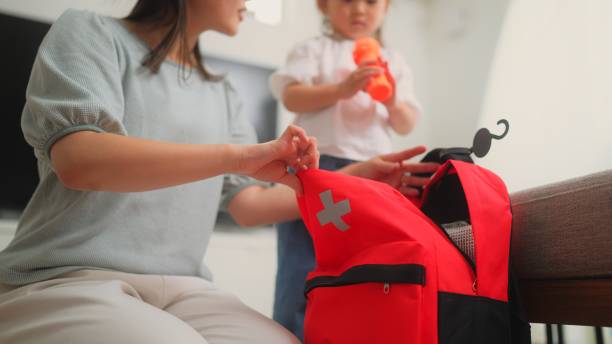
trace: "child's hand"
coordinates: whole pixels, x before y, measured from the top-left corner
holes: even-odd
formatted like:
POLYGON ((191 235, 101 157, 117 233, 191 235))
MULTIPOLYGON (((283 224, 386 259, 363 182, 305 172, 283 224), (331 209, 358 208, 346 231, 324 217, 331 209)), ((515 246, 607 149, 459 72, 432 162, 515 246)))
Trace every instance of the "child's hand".
POLYGON ((339 99, 347 99, 352 97, 361 90, 365 90, 372 77, 379 75, 385 71, 381 68, 372 65, 373 61, 365 61, 343 81, 337 85, 337 90, 339 99))
POLYGON ((296 176, 288 172, 288 166, 297 171, 312 168, 318 168, 319 154, 317 148, 316 139, 313 137, 308 137, 303 129, 291 124, 278 139, 266 143, 244 147, 239 170, 241 173, 263 181, 274 182, 285 184, 291 187, 299 194, 301 194, 301 184, 296 176))

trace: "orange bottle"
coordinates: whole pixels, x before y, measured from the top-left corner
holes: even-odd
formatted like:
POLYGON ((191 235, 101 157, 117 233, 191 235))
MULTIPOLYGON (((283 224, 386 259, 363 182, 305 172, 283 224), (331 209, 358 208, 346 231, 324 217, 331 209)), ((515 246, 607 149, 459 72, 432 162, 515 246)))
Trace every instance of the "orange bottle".
MULTIPOLYGON (((386 72, 387 70, 386 64, 383 63, 380 57, 380 45, 377 40, 369 37, 359 39, 355 43, 355 47, 353 53, 354 60, 357 65, 359 65, 364 61, 372 61, 372 65, 384 68, 386 72)), ((387 101, 393 94, 393 86, 392 84, 385 74, 381 74, 372 79, 366 89, 373 99, 382 102, 387 101)))

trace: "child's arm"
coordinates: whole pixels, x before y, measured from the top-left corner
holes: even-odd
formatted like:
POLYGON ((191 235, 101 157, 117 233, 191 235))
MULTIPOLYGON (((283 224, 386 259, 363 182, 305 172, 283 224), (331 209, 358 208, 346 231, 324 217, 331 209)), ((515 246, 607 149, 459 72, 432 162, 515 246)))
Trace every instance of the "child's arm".
POLYGON ((408 102, 405 97, 414 100, 414 95, 410 96, 413 92, 412 79, 410 69, 401 56, 396 54, 394 59, 398 65, 399 71, 397 75, 392 75, 387 67, 385 71, 387 78, 393 85, 393 95, 389 100, 383 103, 387 108, 389 115, 389 124, 394 131, 401 135, 405 135, 411 132, 419 116, 420 110, 414 101, 408 102), (401 93, 398 97, 398 92, 401 93))
POLYGON ((409 133, 413 130, 417 117, 417 110, 405 102, 392 101, 392 102, 385 104, 387 108, 389 115, 389 124, 396 133, 401 135, 405 135, 409 133))
POLYGON ((295 113, 301 113, 316 112, 336 104, 339 100, 353 97, 356 93, 364 88, 368 83, 371 77, 378 75, 382 73, 382 69, 378 67, 367 66, 363 65, 349 75, 345 80, 337 84, 312 85, 312 86, 299 83, 294 83, 287 86, 284 91, 283 96, 283 103, 288 110, 295 113))
POLYGON ((414 127, 417 117, 417 110, 407 102, 399 100, 397 95, 398 89, 395 78, 390 73, 387 68, 386 73, 387 77, 393 85, 393 95, 389 100, 383 103, 387 108, 389 115, 389 124, 396 133, 401 135, 405 135, 411 132, 414 127))
POLYGON ((307 137, 303 129, 290 125, 281 138, 264 144, 248 145, 222 144, 215 145, 183 144, 155 141, 120 135, 87 131, 81 131, 66 136, 53 145, 51 152, 51 160, 56 173, 65 186, 72 189, 114 192, 134 192, 152 190, 191 182, 227 173, 236 173, 251 176, 257 179, 287 184, 300 190, 301 186, 297 178, 286 171, 286 166, 295 166, 302 169, 305 165, 316 168, 318 164, 318 154, 313 139, 307 137))
POLYGON ((340 99, 338 89, 338 85, 332 84, 310 86, 298 83, 294 83, 287 86, 285 89, 283 97, 283 103, 288 110, 297 114, 312 112, 316 112, 333 105, 340 99))

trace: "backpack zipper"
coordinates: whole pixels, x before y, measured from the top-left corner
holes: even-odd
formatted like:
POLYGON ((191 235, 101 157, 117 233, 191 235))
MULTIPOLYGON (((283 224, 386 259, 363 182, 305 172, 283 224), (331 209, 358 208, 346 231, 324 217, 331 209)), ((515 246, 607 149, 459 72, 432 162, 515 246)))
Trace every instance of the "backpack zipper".
MULTIPOLYGON (((426 216, 430 219, 431 223, 435 224, 444 234, 451 243, 463 257, 468 264, 471 268, 471 269, 474 274, 474 278, 472 286, 472 290, 476 296, 478 293, 478 286, 477 271, 476 266, 474 262, 468 255, 464 253, 452 239, 444 227, 437 222, 432 219, 428 216, 426 216)), ((450 174, 448 169, 442 173, 445 175, 440 176, 438 182, 442 180, 442 179, 450 174)), ((474 256, 476 253, 476 242, 474 239, 474 256)), ((427 201, 426 199, 420 209, 423 211, 423 206, 427 201)), ((440 185, 434 185, 434 187, 439 186, 440 185)), ((465 198, 465 191, 464 196, 465 198)), ((473 237, 473 231, 472 234, 473 237)))
MULTIPOLYGON (((442 231, 449 241, 455 248, 463 257, 470 267, 474 274, 474 280, 472 286, 472 291, 476 296, 478 292, 477 277, 477 271, 476 266, 474 262, 466 253, 464 253, 452 239, 444 227, 438 223, 432 220, 432 224, 433 223, 442 231)), ((474 239, 474 255, 476 252, 476 243, 474 239)), ((473 237, 473 230, 472 235, 473 237)))
MULTIPOLYGON (((475 263, 471 260, 472 259, 460 249, 451 238, 450 236, 442 226, 437 223, 434 222, 439 229, 441 230, 451 243, 463 257, 466 262, 467 262, 474 274, 474 278, 472 286, 472 290, 476 296, 478 293, 477 272, 475 263)), ((476 252, 476 244, 474 239, 474 252, 476 252)))
POLYGON ((365 264, 351 267, 340 275, 334 276, 318 276, 306 281, 305 294, 306 295, 315 288, 324 287, 335 287, 366 283, 383 283, 383 294, 390 294, 390 287, 391 283, 395 283, 425 285, 425 266, 417 264, 399 264, 395 265, 375 264, 365 264))

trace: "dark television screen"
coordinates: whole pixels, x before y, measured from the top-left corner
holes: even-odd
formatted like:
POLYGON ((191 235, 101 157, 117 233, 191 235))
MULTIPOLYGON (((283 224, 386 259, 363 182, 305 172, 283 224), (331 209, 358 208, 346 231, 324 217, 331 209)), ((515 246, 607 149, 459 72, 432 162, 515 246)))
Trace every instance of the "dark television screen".
MULTIPOLYGON (((32 149, 24 140, 20 125, 21 115, 25 100, 25 92, 34 60, 39 46, 50 27, 49 23, 43 23, 13 16, 0 14, 0 46, 4 48, 0 58, 3 68, 2 84, 0 82, 0 101, 2 105, 3 120, 0 124, 0 147, 3 147, 3 156, 0 160, 0 217, 6 213, 20 212, 26 205, 38 182, 36 161, 32 149)), ((235 87, 243 100, 243 110, 255 127, 260 142, 273 139, 276 131, 276 104, 267 86, 267 80, 272 71, 271 69, 254 66, 216 58, 205 57, 207 64, 228 77, 235 87)))
POLYGON ((21 210, 27 203, 38 182, 36 162, 32 149, 24 140, 20 125, 21 114, 25 100, 25 93, 31 69, 38 47, 50 27, 48 24, 0 14, 0 45, 3 49, 0 59, 3 70, 2 82, 0 84, 0 104, 2 104, 2 122, 0 126, 0 147, 3 147, 3 157, 0 164, 0 210, 21 210))

